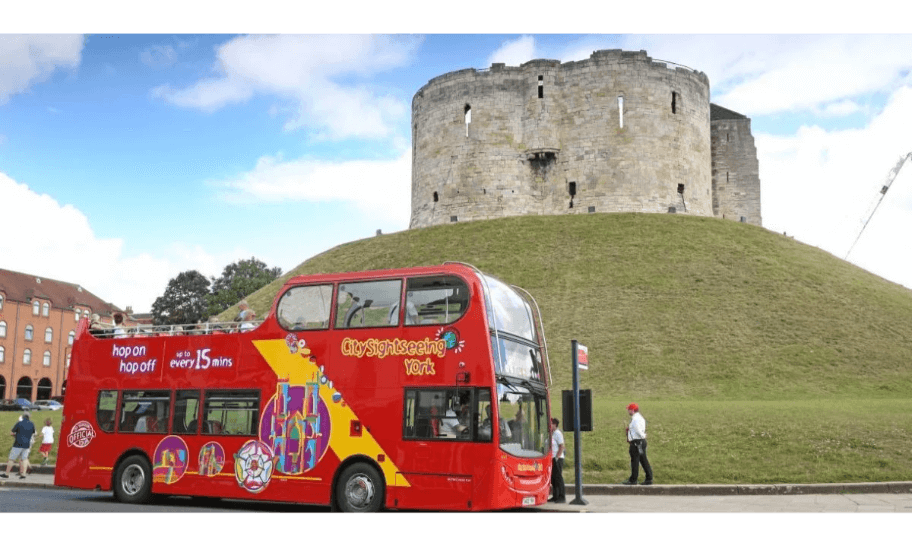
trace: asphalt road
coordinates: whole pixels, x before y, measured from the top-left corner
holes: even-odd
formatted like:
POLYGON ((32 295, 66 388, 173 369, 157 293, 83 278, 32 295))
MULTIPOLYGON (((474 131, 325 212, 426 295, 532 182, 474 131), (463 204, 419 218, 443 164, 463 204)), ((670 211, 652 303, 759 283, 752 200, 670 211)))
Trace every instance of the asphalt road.
MULTIPOLYGON (((510 511, 516 513, 566 512, 603 513, 788 513, 881 513, 912 512, 912 493, 836 493, 830 494, 784 495, 715 495, 705 496, 685 495, 593 495, 586 498, 587 505, 560 504, 547 504, 541 507, 510 511)), ((165 513, 242 512, 265 513, 328 513, 330 508, 281 503, 247 502, 217 499, 178 497, 160 497, 145 505, 130 505, 116 502, 111 493, 55 488, 0 487, 0 512, 56 513, 109 512, 132 513, 165 513)))

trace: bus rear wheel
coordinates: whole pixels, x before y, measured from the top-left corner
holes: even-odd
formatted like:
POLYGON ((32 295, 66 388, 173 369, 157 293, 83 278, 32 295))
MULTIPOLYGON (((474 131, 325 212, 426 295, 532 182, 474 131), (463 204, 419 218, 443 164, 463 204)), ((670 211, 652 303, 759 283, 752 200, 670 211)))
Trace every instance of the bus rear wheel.
POLYGON ((384 497, 384 484, 380 475, 373 466, 366 463, 355 463, 345 468, 339 478, 336 487, 336 500, 340 510, 346 512, 378 512, 383 505, 384 497))
POLYGON ((150 464, 145 457, 138 455, 133 455, 123 460, 115 472, 113 487, 116 499, 121 502, 134 504, 145 503, 151 498, 152 474, 150 464))

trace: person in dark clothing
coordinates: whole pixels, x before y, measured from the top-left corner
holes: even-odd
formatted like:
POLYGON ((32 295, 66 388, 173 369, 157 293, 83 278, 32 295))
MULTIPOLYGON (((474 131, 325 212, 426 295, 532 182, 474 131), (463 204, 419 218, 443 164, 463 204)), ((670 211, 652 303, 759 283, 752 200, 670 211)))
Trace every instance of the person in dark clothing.
POLYGON ((19 475, 20 479, 25 479, 29 453, 32 441, 36 433, 35 425, 30 421, 29 412, 24 412, 22 416, 22 420, 17 422, 13 427, 11 433, 14 438, 13 446, 10 452, 6 473, 0 473, 0 478, 9 478, 8 473, 11 472, 14 463, 18 458, 20 467, 20 471, 19 475))

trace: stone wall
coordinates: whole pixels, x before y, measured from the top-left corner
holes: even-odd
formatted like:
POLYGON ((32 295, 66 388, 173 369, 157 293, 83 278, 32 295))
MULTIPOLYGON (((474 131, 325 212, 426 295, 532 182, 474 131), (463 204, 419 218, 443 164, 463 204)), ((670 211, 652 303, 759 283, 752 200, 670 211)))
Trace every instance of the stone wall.
POLYGON ((588 60, 564 63, 551 60, 534 60, 514 68, 495 63, 488 71, 463 70, 436 77, 416 93, 412 104, 413 135, 412 205, 411 228, 450 222, 516 215, 603 212, 672 212, 713 216, 710 123, 709 82, 703 73, 654 61, 644 52, 596 51, 588 60))
POLYGON ((712 104, 713 113, 711 122, 713 210, 715 216, 758 225, 762 225, 760 198, 759 166, 757 152, 751 130, 750 119, 712 104))

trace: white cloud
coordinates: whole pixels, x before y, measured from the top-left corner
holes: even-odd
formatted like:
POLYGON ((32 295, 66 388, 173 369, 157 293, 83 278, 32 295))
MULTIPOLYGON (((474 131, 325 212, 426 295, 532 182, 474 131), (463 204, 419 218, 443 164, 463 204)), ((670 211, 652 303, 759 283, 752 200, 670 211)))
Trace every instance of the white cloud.
POLYGON ((365 77, 404 65, 409 61, 420 40, 414 37, 365 35, 350 36, 336 35, 296 36, 281 35, 277 36, 244 36, 233 39, 219 47, 216 53, 216 77, 204 79, 186 88, 176 88, 168 84, 153 89, 152 95, 179 106, 211 112, 231 104, 245 102, 257 94, 276 96, 294 103, 295 116, 286 122, 286 130, 308 127, 316 129, 329 138, 388 136, 391 132, 390 124, 408 113, 408 107, 399 101, 372 93, 365 88, 347 82, 353 77, 365 77))
MULTIPOLYGON (((792 136, 756 135, 759 160, 764 226, 774 231, 783 232, 805 242, 822 248, 841 258, 845 256, 860 230, 871 205, 878 199, 889 172, 899 158, 912 151, 912 138, 908 130, 908 122, 912 117, 912 85, 893 92, 882 111, 863 128, 827 131, 819 127, 802 127, 792 136)), ((912 164, 906 163, 849 259, 864 268, 912 288, 912 256, 908 253, 905 235, 912 232, 912 164)))
POLYGON ((317 203, 333 201, 345 201, 354 204, 361 210, 379 219, 399 221, 404 225, 408 224, 411 202, 411 155, 408 151, 397 159, 389 160, 356 160, 344 162, 335 162, 312 159, 303 159, 284 161, 281 156, 267 156, 259 159, 254 169, 227 180, 213 181, 208 184, 218 189, 221 198, 233 202, 304 202, 317 203))
POLYGON ((505 43, 488 57, 487 64, 485 68, 489 67, 494 63, 504 63, 508 66, 518 66, 528 61, 536 58, 537 52, 534 36, 523 36, 519 38, 505 43))
MULTIPOLYGON (((813 111, 828 104, 868 94, 893 90, 907 82, 912 59, 906 52, 912 49, 912 35, 701 35, 625 36, 622 41, 623 49, 645 49, 652 58, 672 61, 706 73, 710 80, 713 93, 713 102, 749 116, 786 112, 813 111)), ((826 114, 838 113, 831 109, 826 114)))
POLYGON ((148 47, 140 53, 140 59, 143 64, 153 68, 166 68, 171 66, 177 61, 177 53, 173 47, 169 45, 153 45, 148 47))
POLYGON ((78 284, 102 299, 120 307, 132 306, 135 312, 149 312, 154 300, 163 293, 169 280, 182 271, 196 269, 207 276, 218 276, 225 265, 252 254, 246 249, 236 249, 214 255, 199 247, 174 242, 160 257, 144 253, 130 255, 124 252, 124 241, 117 238, 100 238, 94 233, 86 216, 72 205, 61 205, 50 196, 37 193, 0 172, 0 195, 4 196, 3 232, 10 233, 9 226, 29 225, 29 237, 0 236, 0 254, 3 268, 78 284))
POLYGON ((25 91, 33 85, 49 78, 54 71, 60 68, 75 68, 79 65, 84 44, 84 37, 80 35, 0 35, 0 105, 5 104, 12 95, 25 91))

